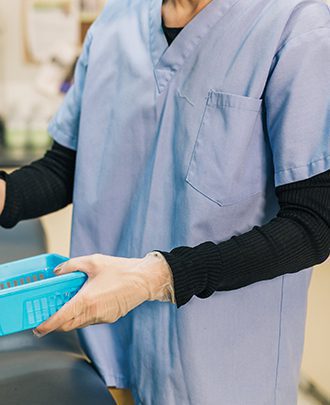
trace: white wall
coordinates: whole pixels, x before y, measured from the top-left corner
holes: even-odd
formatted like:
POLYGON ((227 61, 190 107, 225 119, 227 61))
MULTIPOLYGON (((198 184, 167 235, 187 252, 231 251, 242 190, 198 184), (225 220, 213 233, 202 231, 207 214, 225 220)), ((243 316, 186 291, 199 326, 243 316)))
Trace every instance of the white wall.
POLYGON ((35 77, 37 69, 35 65, 25 63, 23 55, 22 32, 22 0, 0 0, 0 30, 1 34, 0 43, 0 81, 5 81, 4 90, 0 99, 0 108, 4 108, 3 104, 6 102, 7 108, 9 102, 14 99, 20 98, 24 100, 28 103, 28 94, 35 77))
POLYGON ((0 0, 0 107, 0 113, 5 116, 7 123, 7 127, 15 133, 19 130, 26 130, 32 121, 33 125, 46 131, 48 121, 57 109, 59 104, 62 100, 62 96, 44 96, 36 90, 36 79, 41 66, 35 64, 26 62, 25 58, 23 40, 23 0, 0 0))
POLYGON ((12 81, 22 81, 26 82, 34 77, 36 70, 36 66, 26 64, 23 59, 23 47, 22 40, 23 36, 22 31, 22 0, 0 0, 0 25, 4 33, 4 47, 3 51, 4 61, 4 73, 7 80, 12 81))

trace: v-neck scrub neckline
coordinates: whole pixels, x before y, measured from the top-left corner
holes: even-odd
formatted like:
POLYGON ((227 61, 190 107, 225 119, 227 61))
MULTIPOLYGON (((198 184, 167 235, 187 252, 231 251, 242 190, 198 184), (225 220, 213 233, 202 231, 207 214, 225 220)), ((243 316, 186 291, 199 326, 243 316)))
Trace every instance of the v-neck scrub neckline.
POLYGON ((214 0, 198 13, 182 30, 172 45, 168 47, 166 39, 162 29, 162 0, 150 0, 149 18, 150 28, 150 49, 154 67, 154 71, 158 87, 160 93, 166 88, 168 83, 175 74, 181 67, 189 56, 198 46, 202 40, 212 28, 234 5, 241 0, 214 0))

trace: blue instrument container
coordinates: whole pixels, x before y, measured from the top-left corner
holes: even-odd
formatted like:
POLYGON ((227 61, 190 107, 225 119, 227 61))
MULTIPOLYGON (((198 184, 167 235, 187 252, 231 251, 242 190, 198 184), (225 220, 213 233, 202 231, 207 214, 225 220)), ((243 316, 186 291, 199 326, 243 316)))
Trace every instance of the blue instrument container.
POLYGON ((87 275, 81 272, 76 272, 60 276, 56 276, 53 271, 56 266, 69 259, 58 255, 48 254, 38 256, 5 264, 0 266, 0 336, 18 332, 36 327, 56 312, 77 293, 87 279, 87 275))

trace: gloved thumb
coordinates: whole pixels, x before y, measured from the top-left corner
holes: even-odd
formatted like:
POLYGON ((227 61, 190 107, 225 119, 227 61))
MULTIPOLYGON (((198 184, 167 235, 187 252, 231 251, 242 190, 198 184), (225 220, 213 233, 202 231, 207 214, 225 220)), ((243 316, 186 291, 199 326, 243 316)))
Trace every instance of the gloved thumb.
POLYGON ((54 269, 54 273, 57 275, 61 275, 70 273, 75 271, 82 270, 82 263, 83 265, 81 258, 75 258, 64 262, 60 264, 54 269))
POLYGON ((90 279, 97 274, 102 268, 101 263, 102 265, 102 257, 104 256, 97 254, 93 254, 95 255, 77 257, 64 262, 57 266, 54 270, 56 275, 61 275, 69 273, 76 271, 81 271, 87 274, 90 279))

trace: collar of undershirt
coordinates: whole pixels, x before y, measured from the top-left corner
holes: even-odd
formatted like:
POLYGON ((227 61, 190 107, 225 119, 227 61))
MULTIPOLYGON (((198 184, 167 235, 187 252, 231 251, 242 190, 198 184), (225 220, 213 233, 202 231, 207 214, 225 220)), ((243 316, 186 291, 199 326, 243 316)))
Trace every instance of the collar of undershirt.
POLYGON ((165 26, 164 21, 162 21, 162 28, 169 45, 170 45, 181 31, 182 31, 183 27, 166 27, 166 24, 165 26))

